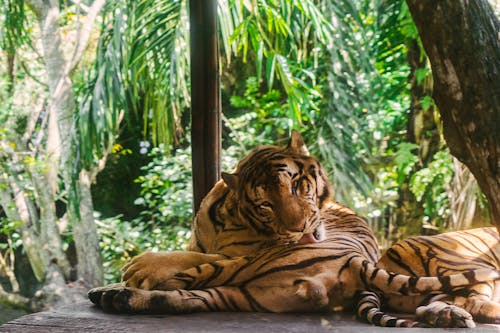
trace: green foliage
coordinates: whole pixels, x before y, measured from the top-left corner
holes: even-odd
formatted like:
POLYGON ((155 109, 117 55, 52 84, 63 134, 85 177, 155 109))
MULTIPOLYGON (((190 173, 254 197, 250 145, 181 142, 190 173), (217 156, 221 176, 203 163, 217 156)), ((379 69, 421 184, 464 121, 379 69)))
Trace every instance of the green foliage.
POLYGON ((4 0, 0 5, 0 48, 1 48, 11 54, 15 53, 16 48, 27 42, 29 40, 28 35, 28 30, 30 26, 29 19, 27 21, 25 9, 24 0, 4 0))
POLYGON ((132 221, 125 221, 119 216, 98 221, 98 230, 100 235, 102 252, 104 260, 105 278, 108 283, 119 281, 120 268, 135 255, 145 251, 158 251, 181 250, 185 247, 190 235, 190 226, 192 219, 192 198, 191 159, 190 148, 184 149, 177 149, 173 154, 167 154, 164 145, 152 149, 149 155, 152 161, 142 168, 143 174, 135 181, 141 185, 141 195, 134 202, 142 208, 140 216, 132 221))
POLYGON ((12 251, 22 246, 22 239, 19 233, 19 225, 20 225, 19 221, 12 221, 4 217, 0 217, 0 235, 4 235, 8 240, 8 241, 4 243, 0 242, 0 250, 10 250, 12 251))
POLYGON ((186 239, 189 238, 189 231, 180 226, 166 227, 155 227, 151 224, 145 221, 137 220, 131 222, 122 220, 120 215, 115 217, 102 219, 97 218, 96 222, 100 239, 101 253, 102 251, 105 283, 112 283, 119 282, 121 278, 121 270, 122 266, 135 256, 145 251, 174 250, 178 250, 183 248, 186 239))
POLYGON ((165 146, 161 145, 153 149, 149 155, 153 159, 150 163, 142 168, 144 174, 135 181, 141 185, 141 196, 135 200, 135 204, 140 205, 143 209, 140 218, 135 222, 147 223, 152 230, 158 227, 178 226, 187 229, 190 225, 193 216, 192 207, 192 183, 191 160, 190 148, 184 149, 176 149, 168 158, 165 146))
POLYGON ((419 147, 418 145, 408 142, 402 142, 397 146, 398 150, 396 151, 394 161, 396 168, 397 179, 396 180, 398 185, 402 185, 407 176, 410 175, 415 165, 418 161, 418 156, 414 153, 419 147))
POLYGON ((142 168, 143 174, 135 181, 141 185, 141 195, 134 202, 143 208, 139 217, 130 221, 125 221, 119 216, 98 220, 97 223, 104 263, 105 278, 108 283, 119 281, 121 267, 134 256, 146 251, 160 251, 183 250, 190 236, 190 226, 192 219, 191 159, 189 149, 179 149, 167 156, 165 147, 161 145, 150 151, 151 162, 142 168))
POLYGON ((448 195, 448 191, 451 186, 454 172, 453 163, 451 156, 447 150, 436 152, 433 159, 426 168, 423 168, 412 175, 410 182, 410 190, 414 193, 417 200, 422 203, 425 209, 424 221, 428 222, 437 227, 443 228, 447 219, 450 214, 450 201, 448 195))
POLYGON ((261 92, 259 83, 256 77, 249 77, 244 84, 246 88, 243 97, 235 95, 231 96, 230 103, 236 109, 233 115, 226 114, 226 124, 230 130, 229 135, 230 140, 225 140, 224 147, 229 147, 236 144, 243 147, 242 154, 259 144, 275 144, 280 138, 287 137, 289 131, 293 125, 291 121, 288 117, 288 104, 284 101, 280 91, 273 89, 265 92, 261 92))
POLYGON ((137 121, 134 117, 143 120, 143 138, 149 138, 155 143, 171 144, 174 140, 174 135, 180 124, 180 117, 189 104, 189 74, 188 63, 189 53, 187 37, 189 32, 186 1, 176 1, 166 0, 156 1, 142 0, 133 2, 122 0, 108 3, 107 8, 108 15, 104 15, 94 69, 88 73, 80 104, 80 114, 78 121, 81 161, 86 166, 93 163, 109 151, 119 130, 122 119, 137 121))
POLYGON ((321 95, 316 85, 318 80, 316 75, 318 44, 325 46, 331 43, 331 28, 328 20, 321 11, 321 6, 310 0, 302 1, 293 0, 273 1, 259 1, 251 2, 240 0, 230 0, 228 9, 220 5, 220 23, 222 27, 222 38, 226 56, 231 60, 231 55, 240 56, 245 63, 249 57, 255 60, 257 82, 265 81, 269 90, 277 83, 284 92, 288 103, 288 117, 295 128, 301 125, 303 120, 304 110, 318 109, 318 105, 312 96, 320 97, 321 95))

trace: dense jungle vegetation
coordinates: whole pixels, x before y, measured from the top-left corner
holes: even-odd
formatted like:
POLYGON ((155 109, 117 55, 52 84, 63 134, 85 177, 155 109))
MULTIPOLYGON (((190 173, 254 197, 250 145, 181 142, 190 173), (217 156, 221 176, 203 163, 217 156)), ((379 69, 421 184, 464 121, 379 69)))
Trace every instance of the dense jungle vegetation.
MULTIPOLYGON (((182 0, 74 0, 46 1, 36 0, 1 0, 0 15, 0 288, 0 303, 31 311, 80 298, 88 286, 118 281, 120 266, 141 251, 181 249, 188 238, 192 214, 192 195, 189 129, 190 87, 188 1, 182 0)), ((450 154, 443 137, 441 121, 432 97, 433 85, 431 69, 406 3, 399 0, 219 0, 219 17, 223 126, 223 170, 230 171, 241 157, 258 144, 285 143, 292 128, 301 131, 311 151, 329 172, 337 199, 367 217, 383 248, 399 238, 414 234, 427 234, 488 224, 487 204, 471 172, 450 154)))

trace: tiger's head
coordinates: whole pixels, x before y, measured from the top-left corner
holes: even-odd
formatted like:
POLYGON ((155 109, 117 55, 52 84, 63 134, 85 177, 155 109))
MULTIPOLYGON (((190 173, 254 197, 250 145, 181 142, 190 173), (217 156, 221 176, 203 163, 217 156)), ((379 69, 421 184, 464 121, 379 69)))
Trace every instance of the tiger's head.
POLYGON ((310 156, 301 136, 297 131, 292 131, 288 145, 284 148, 273 146, 261 146, 256 148, 240 162, 233 173, 223 173, 222 178, 237 199, 237 208, 239 217, 247 222, 252 228, 274 240, 275 244, 319 242, 325 238, 325 231, 320 219, 320 210, 325 202, 330 197, 331 191, 330 184, 323 169, 317 160, 310 156))

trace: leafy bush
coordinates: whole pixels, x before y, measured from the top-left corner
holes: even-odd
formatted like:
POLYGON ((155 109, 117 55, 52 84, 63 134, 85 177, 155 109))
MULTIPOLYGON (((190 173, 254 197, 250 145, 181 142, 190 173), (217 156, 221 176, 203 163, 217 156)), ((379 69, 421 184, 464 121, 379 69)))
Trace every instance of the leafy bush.
POLYGON ((150 163, 143 167, 144 174, 135 181, 141 185, 141 196, 135 200, 135 204, 141 206, 143 210, 140 216, 134 223, 146 223, 153 231, 156 227, 175 226, 189 228, 192 218, 193 213, 192 206, 192 185, 191 156, 190 147, 176 150, 168 157, 164 145, 158 147, 153 149, 149 155, 153 159, 150 163))
POLYGON ((136 255, 143 251, 145 247, 142 243, 141 236, 144 235, 143 230, 138 227, 134 227, 130 222, 121 220, 121 216, 103 219, 102 220, 97 215, 95 220, 100 238, 100 246, 103 259, 104 277, 105 283, 114 283, 120 281, 120 269, 124 264, 136 255))
POLYGON ((452 158, 447 149, 436 153, 433 159, 426 168, 423 168, 414 173, 410 181, 410 189, 414 194, 417 200, 423 204, 424 210, 423 220, 428 223, 436 227, 443 229, 446 221, 451 214, 449 192, 452 185, 454 172, 452 158))
POLYGON ((96 218, 96 222, 100 239, 101 252, 103 257, 104 278, 106 283, 112 283, 120 281, 122 266, 135 256, 146 251, 160 251, 179 250, 183 248, 190 235, 190 231, 186 228, 181 226, 177 226, 161 228, 157 227, 153 228, 146 222, 142 222, 138 220, 128 221, 121 220, 121 216, 102 219, 96 218))
POLYGON ((228 134, 224 139, 223 144, 224 150, 222 155, 228 157, 234 157, 238 160, 251 149, 258 145, 265 144, 275 144, 282 139, 288 137, 289 130, 292 128, 292 123, 288 116, 289 112, 289 108, 282 95, 278 90, 272 89, 266 92, 261 92, 259 81, 254 77, 250 77, 245 82, 245 91, 243 96, 233 95, 230 99, 231 106, 234 108, 232 114, 227 115, 224 119, 226 127, 229 129, 228 134))
POLYGON ((106 283, 117 282, 120 278, 120 268, 133 257, 145 251, 163 251, 180 250, 184 248, 190 236, 190 226, 192 219, 192 192, 191 159, 190 148, 179 149, 167 156, 165 146, 161 145, 150 152, 151 162, 142 168, 144 174, 135 180, 141 187, 140 197, 135 200, 135 204, 142 207, 142 211, 139 217, 131 221, 123 221, 120 216, 97 220, 98 229, 100 237, 104 266, 106 283))

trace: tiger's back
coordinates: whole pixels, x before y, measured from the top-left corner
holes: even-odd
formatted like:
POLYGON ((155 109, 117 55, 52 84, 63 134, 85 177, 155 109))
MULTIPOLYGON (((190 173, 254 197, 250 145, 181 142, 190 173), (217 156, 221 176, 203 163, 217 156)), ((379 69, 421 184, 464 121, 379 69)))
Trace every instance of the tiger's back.
POLYGON ((387 250, 377 265, 382 268, 391 268, 394 272, 416 276, 433 276, 454 274, 463 271, 485 268, 500 269, 500 237, 495 227, 485 227, 468 230, 449 232, 432 236, 420 236, 408 238, 397 243, 387 250))

